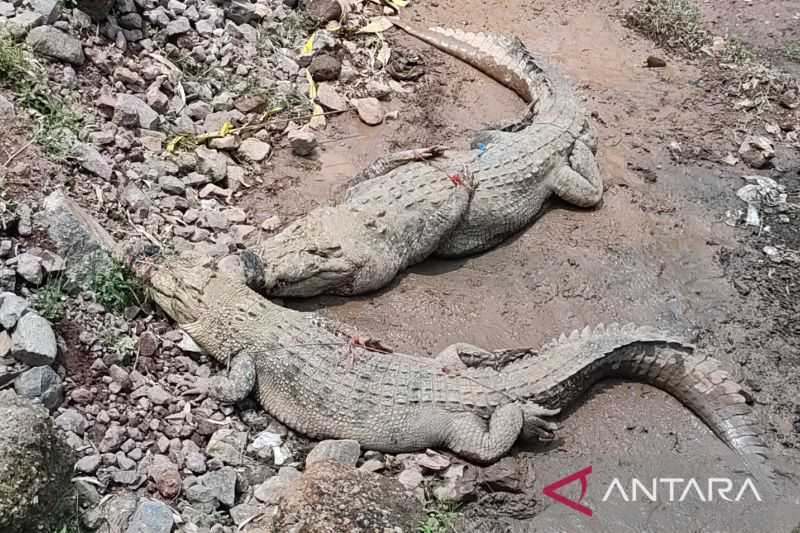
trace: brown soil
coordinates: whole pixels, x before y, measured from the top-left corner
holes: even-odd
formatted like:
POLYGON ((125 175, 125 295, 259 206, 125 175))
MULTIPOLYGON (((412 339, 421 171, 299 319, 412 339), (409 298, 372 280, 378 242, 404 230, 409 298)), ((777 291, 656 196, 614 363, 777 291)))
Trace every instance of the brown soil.
MULTIPOLYGON (((619 15, 626 6, 575 0, 522 2, 444 0, 416 5, 402 15, 419 23, 516 34, 536 53, 551 60, 573 79, 593 117, 600 137, 599 160, 607 185, 602 207, 586 211, 558 204, 528 230, 487 254, 456 261, 430 260, 410 270, 381 292, 357 298, 325 297, 289 303, 297 308, 319 310, 361 328, 400 350, 431 354, 454 342, 469 342, 489 349, 542 344, 551 337, 588 324, 631 321, 662 326, 680 332, 724 360, 747 380, 769 429, 769 437, 780 451, 796 456, 800 438, 798 327, 796 322, 800 276, 795 264, 769 265, 760 249, 767 243, 783 242, 798 250, 797 220, 760 236, 725 224, 725 211, 743 208, 734 192, 745 183, 739 177, 760 172, 716 163, 729 152, 735 152, 745 132, 739 128, 739 114, 723 92, 724 78, 710 63, 670 55, 624 26, 619 15), (667 59, 666 69, 644 69, 644 61, 651 53, 667 59)), ((392 101, 387 108, 400 110, 400 119, 370 129, 352 115, 336 117, 326 131, 323 152, 313 166, 276 160, 273 180, 284 184, 252 196, 249 208, 265 217, 278 212, 286 221, 317 205, 331 202, 350 175, 386 150, 438 143, 467 144, 471 130, 518 114, 523 105, 510 93, 466 66, 398 33, 391 36, 392 45, 412 48, 428 62, 428 73, 413 95, 392 101)), ((626 457, 629 452, 677 457, 698 452, 725 456, 726 450, 702 424, 673 399, 646 386, 626 384, 598 389, 586 403, 565 416, 556 446, 535 454, 540 486, 590 463, 626 457)), ((797 24, 789 24, 790 2, 768 1, 743 7, 714 2, 711 29, 719 33, 729 15, 742 23, 723 27, 731 32, 745 31, 746 40, 763 49, 797 36, 797 24), (772 20, 781 11, 782 32, 758 40, 764 27, 740 14, 746 10, 749 17, 772 20)), ((797 189, 797 154, 788 149, 777 164, 791 167, 781 180, 790 189, 797 189)), ((653 531, 670 530, 672 517, 662 517, 649 524, 653 531)), ((634 462, 622 470, 634 474, 643 464, 634 462)), ((781 120, 798 121, 798 115, 782 111, 781 120)), ((515 522, 526 531, 537 522, 515 522)))

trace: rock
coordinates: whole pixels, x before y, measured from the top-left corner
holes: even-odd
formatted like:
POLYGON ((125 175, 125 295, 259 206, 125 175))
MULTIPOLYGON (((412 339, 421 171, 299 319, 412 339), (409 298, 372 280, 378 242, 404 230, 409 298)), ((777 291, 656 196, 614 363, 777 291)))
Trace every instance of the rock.
POLYGON ((259 162, 265 159, 270 153, 271 149, 271 145, 267 143, 254 138, 248 138, 241 143, 238 150, 239 154, 247 159, 255 162, 259 162))
POLYGON ((137 350, 140 355, 146 357, 151 357, 155 355, 159 346, 159 339, 152 331, 146 330, 140 334, 137 344, 137 350))
POLYGON ((4 28, 15 40, 20 41, 34 28, 42 24, 43 20, 41 15, 32 11, 22 10, 13 17, 4 28))
POLYGON ((44 214, 42 218, 47 224, 48 235, 55 244, 59 253, 64 257, 70 265, 66 275, 70 281, 81 283, 100 265, 109 260, 103 249, 113 249, 115 241, 101 225, 59 189, 49 195, 44 202, 44 214))
POLYGON ((268 102, 262 95, 247 95, 239 98, 234 101, 234 107, 240 112, 244 114, 255 112, 257 112, 268 102))
POLYGON ((13 4, 9 2, 0 2, 0 17, 11 18, 15 16, 16 12, 13 4))
POLYGON ((185 17, 182 16, 175 19, 168 23, 165 29, 165 33, 169 38, 176 37, 183 34, 188 33, 191 29, 191 25, 189 20, 185 17))
POLYGON ((232 429, 218 429, 211 437, 206 448, 206 453, 211 457, 219 459, 225 463, 234 466, 241 465, 247 441, 247 434, 244 432, 239 432, 232 429))
POLYGON ((338 0, 306 0, 305 4, 307 13, 312 17, 318 20, 323 27, 328 21, 338 21, 342 16, 342 7, 338 0))
POLYGON ((101 455, 97 454, 94 454, 83 457, 77 461, 74 467, 75 471, 86 474, 94 474, 100 466, 101 460, 101 455))
POLYGON ((650 55, 646 60, 646 64, 648 68, 663 68, 667 66, 665 59, 650 55))
POLYGON ((63 386, 60 378, 56 372, 48 366, 41 366, 32 368, 21 374, 14 382, 14 388, 16 393, 21 397, 33 400, 38 400, 47 408, 52 411, 62 403, 63 399, 63 386))
POLYGON ((159 178, 158 183, 160 188, 164 191, 168 193, 183 196, 186 188, 185 183, 178 178, 174 176, 167 175, 159 178))
MULTIPOLYGON (((6 359, 10 355, 11 347, 11 338, 7 331, 0 331, 0 359, 6 359)), ((4 386, 5 382, 2 383, 4 386)))
POLYGON ((264 503, 270 505, 277 504, 291 482, 301 477, 301 475, 294 467, 284 467, 279 470, 278 475, 271 477, 253 489, 255 498, 264 503))
POLYGON ((423 482, 423 477, 421 473, 418 469, 414 468, 407 468, 399 475, 397 479, 403 486, 409 490, 416 489, 423 482))
POLYGON ((72 487, 70 483, 73 461, 67 448, 55 432, 52 421, 46 409, 18 396, 12 391, 7 390, 0 392, 0 456, 0 514, 0 531, 11 533, 23 533, 40 530, 51 531, 61 527, 62 513, 72 506, 72 487))
POLYGON ((159 385, 154 385, 156 386, 149 387, 146 393, 147 398, 156 405, 165 405, 171 403, 173 400, 173 396, 162 387, 159 385))
POLYGON ((22 315, 29 309, 29 304, 25 299, 13 293, 3 291, 0 295, 0 326, 6 330, 10 330, 14 328, 22 315))
POLYGON ((56 338, 50 323, 42 317, 34 313, 26 313, 19 321, 12 335, 12 356, 19 361, 31 366, 52 365, 55 360, 57 349, 56 338))
POLYGON ((0 94, 0 117, 8 119, 12 119, 16 116, 14 104, 3 96, 0 94))
POLYGON ((126 127, 138 127, 151 130, 157 128, 159 124, 159 115, 145 102, 136 96, 125 94, 119 94, 116 99, 113 118, 114 123, 126 127))
POLYGON ((381 100, 387 99, 391 94, 392 90, 390 86, 386 83, 378 80, 372 79, 367 82, 366 88, 369 95, 378 99, 381 100))
POLYGON ((56 28, 51 26, 40 26, 31 30, 26 39, 27 44, 36 52, 48 57, 69 63, 78 66, 83 65, 85 61, 85 57, 81 43, 79 40, 56 28))
POLYGON ((29 253, 24 253, 17 256, 17 274, 21 276, 27 282, 35 286, 41 285, 44 279, 44 270, 42 266, 42 262, 40 258, 29 253))
POLYGON ((337 79, 341 71, 341 63, 339 59, 332 55, 328 54, 321 54, 314 57, 308 67, 308 70, 314 81, 331 81, 337 79))
POLYGON ((307 156, 311 154, 317 146, 318 142, 313 132, 307 128, 292 129, 288 134, 288 139, 293 153, 300 156, 307 156))
POLYGON ((220 131, 227 122, 235 126, 245 120, 245 116, 237 110, 229 110, 227 111, 220 111, 207 114, 204 119, 204 123, 203 127, 206 132, 213 133, 220 131))
POLYGON ((256 4, 252 4, 247 0, 234 0, 224 3, 223 7, 226 17, 237 24, 246 24, 252 22, 256 22, 261 18, 259 15, 256 4))
POLYGON ((331 531, 351 531, 355 523, 364 531, 416 531, 424 516, 422 505, 396 481, 377 474, 364 472, 329 461, 321 461, 310 466, 301 478, 292 482, 279 502, 273 527, 277 531, 288 531, 291 524, 304 524, 303 533, 319 533, 331 531))
POLYGON ((182 482, 178 466, 170 460, 167 456, 158 454, 154 456, 153 460, 147 471, 148 477, 153 480, 160 495, 165 498, 171 499, 176 497, 181 491, 182 482))
POLYGON ((384 115, 380 102, 375 97, 370 97, 366 98, 354 99, 353 103, 356 108, 360 119, 365 123, 369 125, 378 125, 383 121, 384 115))
POLYGON ((762 136, 747 136, 741 146, 738 152, 742 160, 750 166, 757 169, 765 168, 775 156, 775 149, 773 144, 769 138, 762 136))
POLYGON ((95 22, 100 22, 106 19, 107 15, 108 15, 114 2, 113 0, 77 0, 77 4, 79 9, 90 16, 95 22))
POLYGON ((306 466, 322 461, 330 460, 344 465, 355 466, 361 453, 360 444, 354 440, 325 440, 320 442, 311 450, 306 459, 306 466))
POLYGON ((345 111, 349 108, 346 99, 338 93, 332 84, 328 83, 320 83, 317 90, 317 101, 324 107, 332 111, 345 111))
POLYGON ((102 453, 114 452, 118 450, 121 445, 125 441, 127 436, 125 428, 120 426, 115 424, 108 427, 104 436, 98 446, 98 450, 102 453))
POLYGON ((533 462, 529 459, 522 457, 504 457, 500 461, 479 470, 476 481, 482 486, 486 487, 492 491, 522 493, 532 488, 535 479, 533 462))
POLYGON ((415 462, 420 466, 426 470, 436 472, 444 470, 449 467, 451 463, 448 457, 432 450, 426 450, 426 453, 415 455, 415 462))
POLYGON ((143 498, 139 503, 133 515, 130 519, 126 533, 171 533, 174 523, 174 519, 171 509, 166 505, 160 501, 143 498))
POLYGON ((64 431, 70 431, 79 436, 83 436, 88 426, 88 423, 85 417, 81 413, 74 409, 67 409, 54 419, 55 426, 64 431))
POLYGON ((235 502, 237 473, 232 467, 224 467, 220 469, 206 474, 197 478, 197 482, 187 492, 187 497, 192 501, 198 502, 211 503, 216 509, 220 504, 228 507, 233 506, 235 502))
POLYGON ((112 175, 113 169, 112 165, 99 152, 93 145, 85 143, 77 143, 72 150, 72 155, 80 164, 85 170, 106 180, 110 179, 112 175))
POLYGON ((205 473, 207 469, 205 457, 202 453, 196 452, 191 452, 186 455, 185 464, 186 468, 190 470, 193 474, 201 474, 205 473))
POLYGON ((196 149, 196 153, 198 158, 198 171, 203 174, 210 176, 214 181, 218 181, 222 180, 226 177, 228 164, 232 163, 229 157, 223 153, 201 146, 196 149))

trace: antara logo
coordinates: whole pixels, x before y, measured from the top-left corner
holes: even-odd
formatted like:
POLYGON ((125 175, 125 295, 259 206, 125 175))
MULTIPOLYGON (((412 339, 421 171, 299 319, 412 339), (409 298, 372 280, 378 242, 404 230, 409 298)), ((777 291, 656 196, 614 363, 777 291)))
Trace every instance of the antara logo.
MULTIPOLYGON (((689 499, 705 502, 721 501, 730 502, 738 502, 746 498, 761 502, 762 498, 752 480, 748 477, 739 485, 729 478, 711 478, 699 481, 695 478, 653 478, 646 482, 633 477, 630 482, 630 490, 626 491, 620 479, 615 477, 608 486, 601 501, 606 502, 615 495, 625 502, 652 501, 684 502, 689 499)), ((592 472, 593 467, 589 466, 552 483, 543 488, 543 494, 574 510, 591 517, 593 513, 592 509, 580 503, 586 495, 588 486, 588 477, 592 472), (577 500, 573 500, 557 492, 561 488, 575 481, 580 481, 581 493, 577 500)))
POLYGON ((592 472, 592 466, 589 466, 548 485, 543 488, 544 494, 560 503, 569 507, 581 513, 591 517, 593 513, 591 509, 579 503, 584 497, 587 491, 588 483, 588 477, 592 472), (577 501, 572 500, 555 491, 560 488, 573 482, 580 479, 581 487, 581 494, 577 501))

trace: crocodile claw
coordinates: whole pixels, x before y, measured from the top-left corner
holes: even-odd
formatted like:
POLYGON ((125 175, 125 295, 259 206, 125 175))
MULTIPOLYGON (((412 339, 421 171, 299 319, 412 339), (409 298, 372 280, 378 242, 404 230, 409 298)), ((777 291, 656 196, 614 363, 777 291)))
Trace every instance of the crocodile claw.
POLYGON ((555 432, 560 428, 556 423, 546 421, 543 417, 549 417, 557 415, 561 409, 548 409, 534 403, 525 402, 522 406, 524 417, 524 421, 522 430, 524 438, 534 438, 541 441, 552 441, 555 437, 555 432))

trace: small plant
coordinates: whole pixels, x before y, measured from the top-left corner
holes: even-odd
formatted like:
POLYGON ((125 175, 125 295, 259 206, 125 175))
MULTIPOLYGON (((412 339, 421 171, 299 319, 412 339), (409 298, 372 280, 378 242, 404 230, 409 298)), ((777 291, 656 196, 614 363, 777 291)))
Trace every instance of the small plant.
POLYGON ((783 52, 786 57, 792 60, 800 62, 800 40, 796 40, 794 41, 790 41, 786 43, 783 48, 783 52))
POLYGON ((453 526, 457 517, 457 512, 452 505, 441 504, 428 512, 426 519, 422 522, 418 528, 418 533, 454 533, 453 526))
POLYGON ((709 34, 702 28, 702 17, 699 9, 689 0, 638 0, 635 4, 625 15, 625 19, 628 25, 652 40, 660 46, 678 51, 696 52, 709 41, 709 34))
POLYGON ((89 277, 89 289, 94 293, 96 301, 109 311, 121 312, 126 308, 138 303, 140 299, 138 295, 140 287, 128 268, 118 262, 111 260, 96 263, 89 277))
POLYGON ((130 367, 134 363, 136 352, 136 341, 131 337, 127 335, 121 335, 117 332, 110 330, 100 338, 101 344, 109 351, 115 353, 119 359, 119 364, 125 367, 130 367))
POLYGON ((37 291, 33 303, 33 307, 41 316, 52 322, 57 322, 64 318, 64 300, 67 295, 66 284, 63 276, 59 275, 51 279, 37 291))

